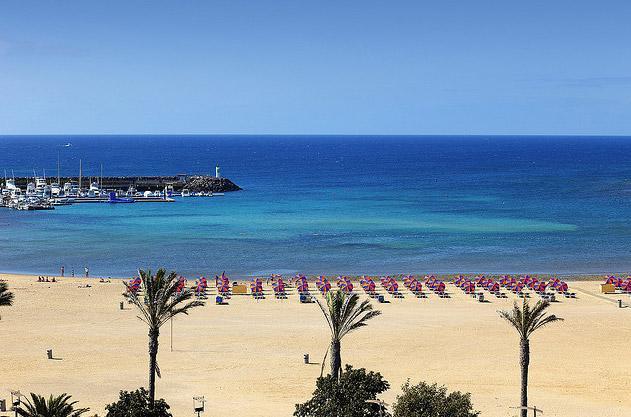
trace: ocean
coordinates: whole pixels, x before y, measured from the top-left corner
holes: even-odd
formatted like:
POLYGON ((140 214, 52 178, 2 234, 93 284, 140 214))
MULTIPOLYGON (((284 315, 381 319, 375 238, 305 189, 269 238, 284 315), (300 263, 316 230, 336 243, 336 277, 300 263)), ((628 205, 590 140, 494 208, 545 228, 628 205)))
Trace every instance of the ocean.
POLYGON ((212 275, 225 271, 232 276, 283 274, 508 273, 546 273, 569 274, 631 271, 631 137, 535 137, 243 136, 170 136, 0 136, 0 169, 19 176, 38 174, 55 177, 58 156, 62 175, 78 175, 80 158, 85 176, 99 176, 101 163, 105 176, 132 175, 214 174, 215 163, 220 165, 222 173, 244 189, 221 197, 178 199, 176 203, 116 205, 98 204, 73 205, 46 212, 20 212, 0 208, 0 271, 41 274, 56 274, 62 265, 78 274, 88 265, 93 276, 132 276, 138 268, 166 267, 187 276, 212 275))

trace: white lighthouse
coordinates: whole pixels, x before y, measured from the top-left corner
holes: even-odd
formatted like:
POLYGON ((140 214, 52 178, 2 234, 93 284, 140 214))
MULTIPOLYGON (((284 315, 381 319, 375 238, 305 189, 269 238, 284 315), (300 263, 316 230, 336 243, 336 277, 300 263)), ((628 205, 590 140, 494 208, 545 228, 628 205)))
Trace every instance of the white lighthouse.
POLYGON ((220 167, 217 163, 215 170, 215 177, 218 179, 222 178, 221 177, 220 171, 220 167))

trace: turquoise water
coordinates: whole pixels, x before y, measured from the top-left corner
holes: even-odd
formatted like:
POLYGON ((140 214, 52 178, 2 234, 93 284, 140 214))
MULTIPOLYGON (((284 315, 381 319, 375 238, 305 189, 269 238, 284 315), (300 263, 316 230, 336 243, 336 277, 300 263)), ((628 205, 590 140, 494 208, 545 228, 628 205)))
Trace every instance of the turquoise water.
POLYGON ((522 272, 590 273, 631 270, 631 214, 631 138, 458 137, 4 137, 0 138, 0 168, 14 169, 16 175, 27 175, 33 169, 53 174, 59 152, 63 175, 78 172, 78 159, 83 159, 86 175, 96 175, 102 162, 107 175, 147 175, 212 172, 217 161, 225 175, 244 188, 242 192, 228 193, 223 197, 179 199, 172 204, 80 205, 59 208, 51 212, 18 212, 0 209, 0 271, 54 273, 63 264, 68 272, 89 266, 93 275, 128 276, 138 268, 165 266, 185 274, 212 274, 226 270, 229 274, 312 273, 522 272), (60 146, 70 140, 72 148, 60 146))

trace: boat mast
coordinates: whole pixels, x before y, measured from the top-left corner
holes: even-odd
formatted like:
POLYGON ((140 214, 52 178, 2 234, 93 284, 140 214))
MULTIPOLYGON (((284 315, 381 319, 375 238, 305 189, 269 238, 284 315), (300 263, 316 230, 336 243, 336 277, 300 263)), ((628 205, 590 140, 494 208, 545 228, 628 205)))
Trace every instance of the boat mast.
POLYGON ((103 184, 102 186, 103 172, 103 165, 101 162, 100 167, 100 187, 102 190, 103 184))
POLYGON ((57 166, 57 184, 61 185, 60 184, 60 162, 59 153, 58 151, 57 166))
POLYGON ((82 184, 82 160, 80 159, 79 176, 79 191, 81 190, 82 184))

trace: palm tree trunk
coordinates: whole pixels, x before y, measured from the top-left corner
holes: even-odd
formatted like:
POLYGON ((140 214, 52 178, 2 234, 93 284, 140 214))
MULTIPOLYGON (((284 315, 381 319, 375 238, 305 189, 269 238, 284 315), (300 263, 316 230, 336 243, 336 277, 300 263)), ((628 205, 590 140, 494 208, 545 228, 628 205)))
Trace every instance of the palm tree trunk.
MULTIPOLYGON (((530 354, 529 349, 529 339, 520 339, 520 357, 521 379, 521 407, 527 407, 528 403, 527 393, 528 387, 528 376, 529 358, 530 354)), ((522 408, 521 413, 521 417, 527 417, 527 410, 522 408)))
POLYGON ((337 380, 339 380, 341 373, 341 345, 339 340, 332 340, 331 345, 331 355, 330 359, 331 369, 331 375, 337 380))
POLYGON ((149 334, 149 401, 150 407, 152 410, 154 406, 155 396, 155 381, 157 365, 158 342, 159 334, 159 329, 150 329, 149 334))

